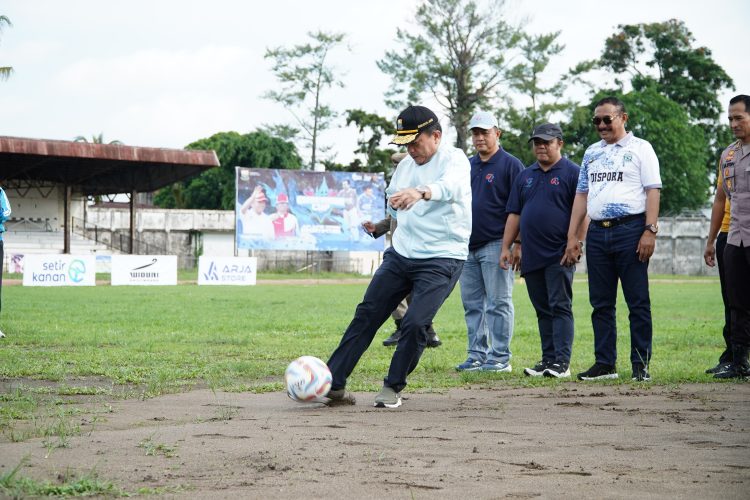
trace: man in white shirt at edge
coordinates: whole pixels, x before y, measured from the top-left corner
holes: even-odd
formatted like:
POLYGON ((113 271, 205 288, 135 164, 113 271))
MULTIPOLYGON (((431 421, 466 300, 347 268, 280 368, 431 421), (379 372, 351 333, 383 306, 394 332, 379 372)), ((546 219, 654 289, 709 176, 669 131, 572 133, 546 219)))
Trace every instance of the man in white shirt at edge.
POLYGON ((421 106, 409 106, 398 117, 396 135, 391 143, 406 146, 408 154, 399 164, 386 191, 389 214, 398 220, 398 230, 393 233, 392 246, 385 251, 383 262, 376 272, 340 343, 327 362, 333 377, 331 389, 327 395, 329 405, 355 404, 355 397, 345 389, 347 379, 372 341, 376 332, 399 303, 411 292, 411 303, 401 323, 402 332, 381 391, 375 398, 375 407, 395 408, 401 405, 400 393, 407 384, 406 378, 416 367, 426 344, 423 326, 429 324, 456 284, 468 254, 468 242, 471 231, 471 194, 468 159, 462 150, 441 143, 442 131, 437 116, 428 108, 421 106))

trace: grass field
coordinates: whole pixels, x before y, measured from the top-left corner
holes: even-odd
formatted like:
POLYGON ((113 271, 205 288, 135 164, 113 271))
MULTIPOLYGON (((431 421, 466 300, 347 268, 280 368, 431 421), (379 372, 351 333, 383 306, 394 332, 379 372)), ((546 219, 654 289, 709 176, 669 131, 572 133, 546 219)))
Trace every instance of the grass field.
MULTIPOLYGON (((250 287, 200 287, 192 285, 153 287, 35 288, 8 285, 3 291, 2 329, 9 334, 0 347, 0 379, 46 379, 80 389, 91 381, 130 388, 146 397, 179 390, 197 384, 225 390, 279 391, 285 364, 301 354, 315 355, 325 360, 338 342, 366 285, 324 284, 320 285, 273 285, 250 287)), ((722 315, 718 280, 669 280, 661 279, 651 285, 655 335, 652 368, 655 383, 708 380, 702 371, 716 362, 722 341, 719 331, 722 315)), ((445 345, 427 351, 409 383, 412 388, 445 388, 496 377, 456 373, 452 367, 465 358, 465 329, 459 295, 455 290, 436 318, 436 327, 445 345)), ((514 295, 516 322, 512 345, 514 372, 501 377, 514 383, 551 383, 525 380, 521 370, 541 358, 536 321, 523 284, 517 284, 514 295)), ((376 390, 386 372, 392 350, 381 347, 380 340, 393 329, 390 321, 383 328, 349 381, 354 390, 376 390)), ((575 282, 576 334, 571 371, 583 370, 594 361, 586 282, 575 282)), ((627 309, 623 303, 618 310, 620 372, 629 375, 629 343, 627 309)))
MULTIPOLYGON (((201 387, 234 392, 282 391, 282 374, 289 361, 304 354, 326 359, 338 343, 367 285, 329 283, 313 285, 278 284, 249 287, 199 287, 194 284, 164 287, 33 288, 7 285, 3 290, 3 311, 0 324, 9 337, 0 341, 0 441, 19 442, 39 437, 48 457, 56 448, 69 448, 73 437, 89 433, 113 411, 111 401, 122 398, 141 399, 201 387)), ((720 331, 723 314, 718 280, 657 276, 651 284, 655 334, 651 384, 630 382, 627 310, 621 297, 618 312, 620 380, 604 382, 608 385, 675 385, 685 382, 715 382, 702 371, 715 364, 723 343, 720 331)), ((452 387, 548 386, 553 391, 564 391, 576 382, 525 378, 521 370, 541 358, 536 321, 523 284, 517 282, 514 295, 516 323, 512 347, 514 372, 510 374, 457 373, 452 367, 465 359, 466 334, 459 294, 455 290, 434 321, 444 346, 426 350, 419 366, 410 378, 407 390, 440 391, 452 387)), ((103 495, 121 494, 114 485, 93 476, 60 480, 61 484, 35 481, 15 473, 22 464, 4 464, 12 469, 0 476, 0 495, 96 494, 103 495)), ((387 321, 350 379, 349 386, 354 391, 378 391, 393 351, 380 343, 392 330, 393 322, 387 321)), ((574 282, 576 330, 571 372, 583 370, 593 362, 593 342, 585 276, 574 282)), ((195 279, 194 275, 182 273, 180 280, 195 279)), ((141 489, 139 493, 161 493, 141 489)), ((265 279, 285 276, 258 276, 265 279)), ((224 421, 232 416, 217 416, 224 421)))

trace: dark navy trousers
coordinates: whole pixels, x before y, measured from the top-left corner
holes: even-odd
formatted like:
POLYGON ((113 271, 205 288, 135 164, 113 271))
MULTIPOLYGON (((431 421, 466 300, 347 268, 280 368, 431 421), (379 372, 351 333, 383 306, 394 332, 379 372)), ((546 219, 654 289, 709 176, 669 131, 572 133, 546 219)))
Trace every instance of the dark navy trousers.
POLYGON ((630 363, 648 365, 652 354, 652 323, 648 275, 648 262, 640 262, 636 251, 645 227, 645 215, 613 227, 603 228, 591 223, 588 231, 586 252, 588 271, 590 304, 593 308, 592 319, 595 347, 595 358, 598 363, 615 366, 617 357, 616 299, 619 279, 629 311, 631 346, 630 363))
POLYGON ((366 291, 362 302, 357 306, 354 317, 345 332, 338 346, 327 362, 333 376, 332 389, 337 390, 345 387, 347 379, 372 341, 377 331, 400 302, 411 292, 411 302, 400 326, 402 334, 392 358, 388 374, 383 384, 399 392, 407 385, 406 378, 416 367, 426 344, 425 325, 431 324, 436 313, 454 288, 463 267, 464 260, 445 258, 412 259, 401 256, 391 247, 384 252, 384 260, 375 273, 366 291))
POLYGON ((574 333, 574 320, 572 310, 572 283, 575 270, 575 266, 568 267, 555 263, 541 269, 523 274, 530 300, 536 312, 542 348, 542 361, 555 362, 569 364, 571 356, 574 333))

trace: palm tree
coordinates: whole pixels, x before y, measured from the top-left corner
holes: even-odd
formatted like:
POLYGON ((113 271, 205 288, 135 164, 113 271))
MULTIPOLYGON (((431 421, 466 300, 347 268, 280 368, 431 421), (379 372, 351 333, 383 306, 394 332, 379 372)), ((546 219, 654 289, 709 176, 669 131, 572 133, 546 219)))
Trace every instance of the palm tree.
MULTIPOLYGON (((9 66, 0 66, 0 81, 8 79, 13 71, 13 68, 9 66)), ((0 15, 0 33, 2 33, 3 25, 7 25, 8 27, 13 26, 9 18, 3 15, 0 15)))
MULTIPOLYGON (((99 133, 101 134, 91 136, 91 143, 96 144, 112 144, 119 145, 124 144, 118 140, 114 140, 106 143, 104 139, 103 133, 99 133)), ((84 142, 88 143, 90 141, 84 136, 80 135, 74 138, 74 142, 84 142)))
MULTIPOLYGON (((91 135, 91 143, 96 144, 106 144, 104 137, 102 132, 97 135, 91 135)), ((102 195, 89 196, 90 200, 97 204, 101 203, 102 199, 102 195)), ((89 143, 88 139, 84 136, 80 135, 74 138, 74 142, 82 142, 89 143)), ((108 144, 113 144, 119 145, 124 144, 118 140, 112 140, 108 144)), ((85 219, 85 204, 84 206, 84 221, 85 219)))

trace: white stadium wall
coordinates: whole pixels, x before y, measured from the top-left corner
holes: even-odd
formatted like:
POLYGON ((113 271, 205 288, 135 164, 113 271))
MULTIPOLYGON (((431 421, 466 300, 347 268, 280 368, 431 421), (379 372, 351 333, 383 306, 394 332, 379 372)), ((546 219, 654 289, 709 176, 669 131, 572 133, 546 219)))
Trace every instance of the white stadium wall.
MULTIPOLYGON (((149 208, 138 210, 136 216, 136 238, 163 248, 165 253, 186 256, 180 259, 180 267, 191 267, 197 265, 196 250, 207 256, 232 256, 234 252, 234 211, 176 210, 149 208)), ((660 230, 657 241, 657 247, 649 269, 652 274, 717 275, 717 268, 708 268, 703 262, 703 255, 709 223, 708 219, 699 217, 660 218, 660 230)), ((321 252, 242 250, 237 255, 258 257, 258 270, 280 269, 312 272, 322 270, 371 274, 379 265, 382 253, 374 252, 321 252)), ((13 190, 8 191, 14 214, 5 237, 5 269, 8 269, 9 259, 14 247, 14 234, 20 239, 29 235, 16 225, 20 219, 49 220, 48 236, 59 235, 59 249, 45 249, 45 253, 62 251, 62 193, 57 189, 44 194, 27 192, 22 198, 13 190)), ((87 207, 86 212, 87 225, 98 226, 97 233, 100 241, 128 234, 129 212, 127 208, 97 208, 87 207)), ((83 198, 74 196, 72 206, 72 215, 80 219, 83 215, 83 198)), ((578 272, 586 272, 585 259, 578 265, 578 272)), ((93 238, 94 229, 87 229, 88 237, 93 238)))

